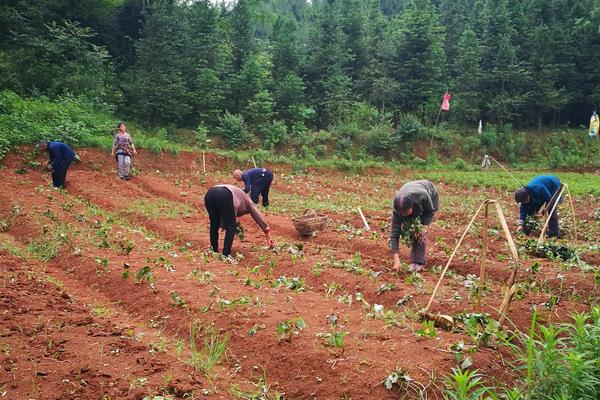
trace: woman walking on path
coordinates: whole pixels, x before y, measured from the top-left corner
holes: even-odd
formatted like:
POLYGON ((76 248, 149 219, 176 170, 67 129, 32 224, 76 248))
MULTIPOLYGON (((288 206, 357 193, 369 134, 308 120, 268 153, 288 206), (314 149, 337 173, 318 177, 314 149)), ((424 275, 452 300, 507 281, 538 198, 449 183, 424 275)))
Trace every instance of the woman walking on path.
POLYGON ((204 198, 205 206, 209 215, 210 225, 210 243, 213 251, 218 253, 219 231, 220 227, 226 230, 222 254, 230 257, 233 240, 236 233, 236 218, 249 213, 264 232, 268 247, 272 247, 273 243, 270 236, 270 228, 264 217, 243 190, 236 186, 232 185, 216 185, 208 190, 204 198))
POLYGON ((130 134, 127 132, 125 124, 121 122, 118 125, 118 130, 115 136, 112 147, 111 156, 115 156, 118 164, 118 178, 127 180, 130 179, 131 160, 131 156, 137 153, 130 134))

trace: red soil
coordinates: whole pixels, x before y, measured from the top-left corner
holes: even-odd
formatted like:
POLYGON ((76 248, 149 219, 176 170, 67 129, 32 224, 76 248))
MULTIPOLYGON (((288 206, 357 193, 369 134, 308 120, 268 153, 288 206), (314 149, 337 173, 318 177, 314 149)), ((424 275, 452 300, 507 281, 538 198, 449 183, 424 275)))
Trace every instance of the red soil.
MULTIPOLYGON (((278 243, 304 243, 304 256, 292 257, 284 244, 278 253, 265 249, 261 232, 248 217, 242 218, 248 239, 233 245, 245 257, 236 266, 203 255, 208 246, 208 223, 201 199, 209 186, 227 179, 234 164, 209 153, 209 175, 199 173, 202 163, 197 154, 183 153, 178 156, 141 154, 134 161, 138 173, 130 182, 117 181, 112 158, 95 150, 79 150, 83 162, 70 169, 66 192, 48 189, 48 176, 33 170, 23 176, 14 173, 23 160, 14 155, 5 160, 0 205, 5 211, 17 204, 21 210, 0 240, 14 243, 23 250, 33 241, 51 237, 62 242, 58 255, 49 262, 15 258, 4 249, 0 266, 4 276, 0 289, 4 317, 0 322, 0 346, 7 345, 9 350, 1 354, 0 397, 5 390, 7 398, 29 398, 128 399, 163 393, 181 399, 189 391, 199 398, 232 398, 234 388, 257 391, 253 384, 261 380, 271 389, 294 399, 374 399, 398 397, 380 384, 398 366, 431 392, 439 393, 443 385, 430 377, 448 374, 457 363, 449 347, 458 341, 473 342, 464 332, 438 330, 438 338, 428 339, 413 334, 421 325, 414 313, 426 304, 440 272, 425 272, 416 280, 407 273, 393 274, 384 231, 374 238, 351 237, 332 228, 344 223, 360 229, 362 222, 355 214, 331 212, 332 227, 314 238, 302 239, 296 234, 289 216, 267 212, 267 218, 278 243), (206 373, 188 366, 189 350, 177 351, 178 344, 190 342, 190 327, 195 323, 229 337, 228 348, 220 364, 206 373), (151 203, 163 199, 175 206, 187 206, 190 213, 169 218, 145 216, 135 212, 125 212, 133 202, 144 200, 151 203), (367 302, 397 312, 398 327, 371 317, 354 297, 360 291, 367 302), (301 316, 308 325, 288 342, 278 340, 276 330, 279 322, 301 316), (348 260, 359 252, 363 269, 381 273, 377 278, 332 267, 328 259, 348 260), (271 285, 282 275, 303 277, 306 288, 302 293, 271 285), (135 272, 147 265, 151 266, 157 282, 156 290, 134 280, 135 272), (320 334, 348 331, 343 349, 326 346, 320 334), (213 281, 203 283, 194 278, 194 271, 211 272, 213 281), (103 319, 90 310, 102 306, 112 311, 103 319), (327 323, 327 315, 338 314, 338 326, 334 329, 327 323), (149 352, 153 343, 165 342, 164 352, 149 352), (48 282, 46 274, 63 282, 61 290, 48 282), (173 293, 186 301, 185 307, 173 305, 173 293), (108 248, 99 246, 102 232, 108 232, 108 248), (378 295, 377 289, 388 282, 396 287, 378 295), (341 294, 353 298, 352 305, 337 301, 341 294), (123 241, 135 244, 129 255, 122 248, 123 241), (397 308, 396 302, 407 295, 412 299, 397 308), (129 265, 130 277, 123 278, 124 264, 129 265), (313 271, 318 262, 324 267, 320 275, 313 271), (164 268, 163 256, 174 268, 164 268)), ((518 281, 530 283, 519 291, 508 316, 516 328, 527 328, 532 309, 559 293, 560 302, 542 317, 549 321, 565 321, 571 312, 588 310, 598 291, 591 273, 564 271, 548 260, 524 260, 518 281), (539 261, 541 271, 534 273, 524 269, 539 261)), ((285 180, 276 178, 271 191, 296 195, 301 199, 342 192, 358 196, 369 192, 388 197, 405 177, 394 177, 390 171, 377 171, 390 184, 382 190, 375 171, 359 180, 359 188, 347 184, 349 177, 329 171, 285 180)), ((469 237, 450 268, 455 274, 445 279, 432 308, 446 315, 474 311, 474 303, 461 275, 479 274, 479 239, 469 237)), ((443 265, 469 217, 463 211, 441 210, 430 232, 429 266, 443 265)), ((502 285, 510 273, 507 261, 495 255, 508 253, 500 236, 491 239, 490 253, 495 259, 487 261, 489 291, 484 297, 484 310, 495 317, 502 298, 502 285)), ((516 376, 508 361, 513 357, 507 349, 480 346, 473 355, 474 367, 492 379, 511 383, 516 376)), ((387 210, 365 211, 374 228, 388 221, 387 210)), ((442 196, 462 194, 464 189, 441 186, 442 196)), ((598 254, 585 256, 589 264, 598 263, 598 254)), ((494 197, 508 201, 508 193, 495 192, 494 197)), ((201 349, 203 334, 194 343, 201 349)), ((402 256, 407 259, 408 249, 402 248, 402 256)))

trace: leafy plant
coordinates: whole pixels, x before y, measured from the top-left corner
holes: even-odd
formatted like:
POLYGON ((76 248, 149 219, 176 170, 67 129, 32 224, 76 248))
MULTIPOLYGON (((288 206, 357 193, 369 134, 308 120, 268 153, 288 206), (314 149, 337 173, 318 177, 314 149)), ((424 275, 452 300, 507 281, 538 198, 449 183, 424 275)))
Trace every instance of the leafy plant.
POLYGON ((170 293, 171 301, 171 303, 173 306, 185 308, 187 307, 187 302, 175 291, 174 291, 170 293))
POLYGON ((524 230, 527 232, 534 232, 538 231, 542 228, 542 224, 540 220, 537 216, 533 215, 529 215, 525 217, 524 226, 524 230))
POLYGON ((135 277, 137 283, 141 283, 144 279, 146 282, 153 291, 157 291, 157 279, 153 272, 152 273, 152 268, 148 265, 147 265, 137 271, 135 277))
POLYGON ((446 389, 444 393, 444 398, 448 400, 485 400, 490 388, 485 386, 482 381, 482 377, 476 370, 470 371, 471 370, 452 369, 453 374, 445 379, 446 389))
POLYGON ((524 245, 527 253, 538 257, 547 258, 553 260, 571 261, 579 258, 577 251, 566 245, 557 243, 558 242, 547 241, 540 244, 534 239, 531 239, 526 241, 524 245))
POLYGON ((422 328, 419 329, 415 331, 415 334, 419 336, 431 338, 435 338, 437 335, 437 330, 436 330, 434 321, 423 321, 422 324, 422 328))
POLYGON ((419 238, 422 234, 424 229, 419 217, 413 217, 409 218, 402 222, 400 230, 400 240, 403 244, 408 245, 412 245, 413 240, 419 238))
POLYGON ((277 324, 277 336, 279 341, 291 342, 294 334, 298 331, 295 330, 302 331, 306 326, 304 321, 301 317, 297 317, 292 319, 283 321, 277 324))
POLYGON ((277 287, 284 286, 293 291, 300 292, 305 290, 305 282, 303 278, 297 277, 293 277, 289 278, 285 276, 281 276, 274 282, 273 287, 277 287))
POLYGON ((382 284, 377 290, 377 293, 380 295, 388 291, 392 291, 397 286, 393 283, 389 282, 389 283, 382 284))

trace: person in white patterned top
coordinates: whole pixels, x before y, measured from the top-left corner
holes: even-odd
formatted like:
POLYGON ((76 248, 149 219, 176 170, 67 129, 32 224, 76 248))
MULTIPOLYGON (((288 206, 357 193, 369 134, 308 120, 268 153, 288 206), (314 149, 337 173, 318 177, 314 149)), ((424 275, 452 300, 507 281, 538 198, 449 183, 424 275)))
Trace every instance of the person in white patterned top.
POLYGON ((118 178, 127 180, 130 179, 131 161, 132 155, 137 153, 130 134, 128 133, 124 123, 120 122, 118 125, 118 129, 114 139, 111 153, 112 157, 116 155, 116 159, 118 164, 118 178))

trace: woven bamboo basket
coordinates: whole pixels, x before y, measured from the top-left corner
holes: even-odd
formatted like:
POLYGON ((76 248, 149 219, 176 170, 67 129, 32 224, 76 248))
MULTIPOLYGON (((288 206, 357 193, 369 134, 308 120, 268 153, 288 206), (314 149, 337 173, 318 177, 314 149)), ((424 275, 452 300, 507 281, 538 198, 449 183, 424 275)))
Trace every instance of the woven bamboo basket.
POLYGON ((318 215, 314 210, 306 209, 303 215, 292 218, 292 221, 296 230, 297 230, 300 235, 305 236, 309 236, 318 231, 321 231, 325 229, 328 223, 328 217, 324 215, 318 215))

